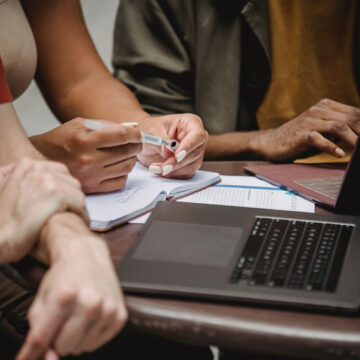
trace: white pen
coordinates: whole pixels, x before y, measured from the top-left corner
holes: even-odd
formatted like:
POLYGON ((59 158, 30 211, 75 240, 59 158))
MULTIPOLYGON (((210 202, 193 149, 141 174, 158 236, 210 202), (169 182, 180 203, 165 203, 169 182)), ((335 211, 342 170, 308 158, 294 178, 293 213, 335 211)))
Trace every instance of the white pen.
MULTIPOLYGON (((158 145, 164 147, 173 152, 174 152, 179 144, 177 140, 173 139, 172 139, 168 141, 160 137, 154 135, 148 134, 141 132, 142 136, 141 142, 146 143, 154 145, 158 145)), ((112 125, 98 121, 94 120, 87 119, 85 122, 86 129, 87 128, 92 130, 96 130, 112 126, 112 125)), ((136 126, 139 124, 135 122, 124 122, 119 124, 127 126, 136 126)))

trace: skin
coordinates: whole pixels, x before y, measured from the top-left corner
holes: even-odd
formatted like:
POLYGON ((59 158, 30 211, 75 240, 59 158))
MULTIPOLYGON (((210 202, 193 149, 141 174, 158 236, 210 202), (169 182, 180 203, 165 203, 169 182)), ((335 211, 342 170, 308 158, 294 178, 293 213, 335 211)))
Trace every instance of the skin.
POLYGON ((43 357, 51 359, 71 354, 78 355, 84 352, 93 351, 107 342, 119 332, 127 320, 127 313, 124 302, 113 267, 109 259, 108 249, 98 237, 89 233, 84 223, 76 215, 71 215, 73 219, 71 226, 67 226, 69 217, 59 214, 51 218, 42 232, 39 245, 44 241, 48 246, 48 252, 51 266, 42 281, 28 315, 30 328, 25 341, 18 355, 16 360, 37 360, 43 357))
POLYGON ((111 124, 112 126, 94 131, 86 128, 84 124, 85 120, 81 118, 77 118, 47 133, 46 136, 41 135, 32 137, 32 142, 42 153, 47 154, 54 160, 66 163, 71 173, 81 182, 83 190, 87 193, 112 191, 117 188, 121 188, 125 186, 127 175, 135 165, 137 155, 142 149, 141 134, 138 129, 107 121, 101 121, 111 124))
MULTIPOLYGON (((50 106, 59 119, 67 124, 50 132, 30 138, 34 145, 49 158, 61 161, 69 165, 71 173, 81 181, 85 191, 92 192, 117 190, 124 186, 124 178, 131 168, 124 158, 124 152, 120 149, 123 145, 122 141, 114 142, 110 129, 108 139, 104 130, 102 133, 101 142, 97 142, 95 134, 89 144, 89 132, 83 125, 85 119, 105 119, 114 123, 129 122, 138 122, 138 130, 163 137, 167 140, 175 138, 181 143, 175 153, 164 151, 159 146, 144 145, 138 157, 144 165, 157 167, 159 175, 165 175, 164 168, 168 171, 167 176, 185 178, 191 177, 201 165, 207 141, 207 134, 199 118, 192 114, 178 114, 159 117, 152 117, 142 110, 137 100, 127 87, 114 79, 98 55, 87 30, 78 1, 70 0, 40 0, 36 1, 24 0, 23 4, 35 36, 38 50, 38 68, 36 77, 39 85, 50 106), (86 182, 82 170, 84 157, 87 163, 86 182), (106 174, 99 176, 98 170, 106 168, 106 174), (104 183, 104 177, 111 180, 104 183), (73 134, 76 128, 77 135, 73 134)), ((133 155, 139 148, 137 143, 129 152, 133 155)))
POLYGON ((127 321, 127 314, 121 290, 110 259, 107 247, 100 239, 88 230, 87 223, 83 220, 88 217, 84 212, 84 197, 80 192, 78 180, 72 179, 63 165, 45 161, 44 156, 33 147, 21 128, 11 103, 0 104, 0 166, 7 166, 0 171, 0 212, 3 218, 14 218, 9 223, 14 225, 5 227, 6 232, 1 231, 3 245, 10 250, 1 261, 16 261, 28 253, 40 261, 50 266, 41 284, 29 314, 30 329, 25 343, 16 358, 21 360, 58 359, 59 355, 79 354, 85 351, 92 351, 102 345, 117 334, 127 321), (9 244, 9 239, 14 239, 14 243, 9 244))
POLYGON ((0 241, 1 254, 0 261, 4 263, 18 261, 30 252, 36 243, 43 227, 52 215, 61 212, 72 211, 80 216, 87 222, 88 218, 85 206, 85 200, 79 182, 70 175, 66 167, 59 163, 35 160, 25 158, 0 170, 0 226, 1 230, 0 241))
POLYGON ((338 158, 342 158, 345 154, 343 150, 337 146, 333 139, 338 139, 343 141, 353 147, 360 132, 360 109, 328 99, 323 99, 300 115, 277 128, 262 131, 244 132, 236 132, 210 136, 206 153, 206 158, 211 160, 221 158, 234 156, 243 153, 249 153, 261 158, 274 161, 286 161, 297 157, 307 150, 314 148, 328 153, 338 158))

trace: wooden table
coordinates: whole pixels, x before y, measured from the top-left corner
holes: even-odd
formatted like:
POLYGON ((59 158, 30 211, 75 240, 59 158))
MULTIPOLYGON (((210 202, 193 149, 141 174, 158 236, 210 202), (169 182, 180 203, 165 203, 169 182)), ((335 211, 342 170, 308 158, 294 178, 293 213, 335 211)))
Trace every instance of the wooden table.
MULTIPOLYGON (((130 315, 130 324, 139 330, 150 332, 157 335, 201 345, 215 345, 221 348, 235 351, 255 353, 259 356, 268 354, 287 357, 296 355, 303 359, 360 359, 360 318, 353 316, 346 316, 321 314, 274 309, 263 307, 254 307, 194 301, 135 296, 126 296, 127 303, 130 315)), ((126 251, 134 241, 142 226, 138 224, 129 224, 113 230, 103 235, 109 245, 114 263, 119 264, 126 251)), ((244 175, 243 167, 251 163, 241 162, 206 162, 202 168, 206 170, 215 171, 228 175, 244 175)), ((320 208, 316 212, 326 212, 320 208)))

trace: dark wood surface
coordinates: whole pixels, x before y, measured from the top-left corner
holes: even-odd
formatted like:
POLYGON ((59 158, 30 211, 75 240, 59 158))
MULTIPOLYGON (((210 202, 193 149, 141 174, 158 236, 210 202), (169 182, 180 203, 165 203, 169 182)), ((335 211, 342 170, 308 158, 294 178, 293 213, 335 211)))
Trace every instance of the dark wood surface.
MULTIPOLYGON (((278 356, 290 357, 295 356, 304 359, 360 359, 360 317, 311 313, 249 306, 169 299, 149 297, 127 296, 126 299, 130 315, 130 324, 139 330, 151 332, 160 336, 166 337, 201 345, 216 345, 222 348, 242 352, 250 352, 258 355, 267 354, 278 356)), ((119 264, 126 251, 134 241, 142 226, 138 224, 129 224, 103 234, 111 250, 112 257, 115 264, 119 264)), ((244 175, 243 167, 251 163, 241 162, 208 162, 203 165, 203 169, 217 172, 228 175, 244 175)), ((316 212, 326 212, 318 208, 316 212)))

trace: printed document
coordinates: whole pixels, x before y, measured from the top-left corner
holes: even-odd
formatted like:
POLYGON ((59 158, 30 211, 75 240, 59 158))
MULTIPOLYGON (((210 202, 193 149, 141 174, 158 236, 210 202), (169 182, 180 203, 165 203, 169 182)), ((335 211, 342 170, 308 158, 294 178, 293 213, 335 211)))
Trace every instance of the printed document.
MULTIPOLYGON (((269 209, 295 211, 315 213, 315 205, 311 202, 278 187, 272 185, 255 177, 249 176, 229 176, 221 175, 221 183, 214 185, 201 191, 176 201, 197 203, 219 205, 238 206, 245 207, 269 209)), ((147 214, 136 219, 132 222, 140 223, 144 223, 147 219, 149 215, 147 214)))

